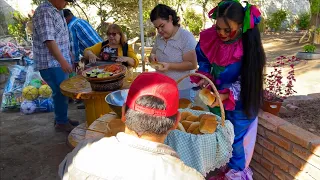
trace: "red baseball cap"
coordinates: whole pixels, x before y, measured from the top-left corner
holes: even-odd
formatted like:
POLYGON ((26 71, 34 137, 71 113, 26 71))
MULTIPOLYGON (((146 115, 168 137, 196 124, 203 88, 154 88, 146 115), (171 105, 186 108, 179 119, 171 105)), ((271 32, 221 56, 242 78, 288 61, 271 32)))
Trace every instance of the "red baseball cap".
POLYGON ((173 79, 165 75, 159 73, 153 72, 143 72, 135 79, 130 87, 127 98, 126 104, 130 109, 141 112, 151 115, 158 116, 162 116, 169 117, 174 115, 178 113, 179 103, 179 93, 178 89, 177 84, 173 79), (146 95, 150 95, 158 98, 164 101, 166 108, 165 110, 156 109, 144 107, 139 105, 135 103, 137 99, 146 95))

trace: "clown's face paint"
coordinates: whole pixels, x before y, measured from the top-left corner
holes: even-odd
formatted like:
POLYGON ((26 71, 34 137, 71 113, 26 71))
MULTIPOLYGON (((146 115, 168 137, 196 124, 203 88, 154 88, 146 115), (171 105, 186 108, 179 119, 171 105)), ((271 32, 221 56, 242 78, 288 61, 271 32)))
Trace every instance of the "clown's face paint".
POLYGON ((231 20, 227 19, 226 19, 228 23, 227 25, 226 23, 222 17, 221 18, 217 18, 216 24, 216 28, 218 35, 222 41, 227 41, 235 39, 239 34, 239 33, 243 33, 240 31, 241 25, 231 20), (229 23, 229 27, 228 25, 229 23))

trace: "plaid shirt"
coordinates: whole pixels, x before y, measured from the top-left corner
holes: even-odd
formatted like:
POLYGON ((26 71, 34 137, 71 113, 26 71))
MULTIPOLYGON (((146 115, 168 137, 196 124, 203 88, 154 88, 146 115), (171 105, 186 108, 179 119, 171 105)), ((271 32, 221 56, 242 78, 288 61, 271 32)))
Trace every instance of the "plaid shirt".
POLYGON ((72 39, 71 46, 72 52, 75 57, 75 62, 79 62, 79 55, 83 53, 85 49, 94 45, 102 41, 101 37, 98 34, 91 26, 87 21, 75 17, 74 16, 68 25, 68 26, 70 33, 70 39, 72 39))
POLYGON ((54 40, 57 44, 60 51, 67 62, 71 65, 69 33, 67 25, 63 15, 62 10, 61 12, 57 9, 49 2, 45 2, 40 5, 36 10, 33 17, 33 49, 35 65, 35 69, 38 70, 46 69, 54 67, 60 67, 60 64, 51 54, 45 43, 46 41, 50 40, 54 40))

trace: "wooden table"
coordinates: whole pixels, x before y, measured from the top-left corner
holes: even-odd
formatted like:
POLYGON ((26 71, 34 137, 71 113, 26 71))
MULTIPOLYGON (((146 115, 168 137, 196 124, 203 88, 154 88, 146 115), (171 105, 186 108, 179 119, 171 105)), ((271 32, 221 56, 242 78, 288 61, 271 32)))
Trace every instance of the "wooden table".
MULTIPOLYGON (((86 114, 86 119, 88 126, 90 126, 92 122, 93 122, 100 117, 112 111, 109 106, 105 101, 105 97, 112 91, 101 92, 97 91, 92 91, 90 84, 82 75, 78 75, 68 79, 61 83, 60 87, 62 94, 63 94, 68 97, 75 99, 79 99, 84 101, 85 108, 86 114)), ((128 82, 126 78, 125 77, 123 87, 120 89, 129 89, 131 82, 128 82)), ((134 80, 135 78, 139 74, 138 72, 134 72, 134 80)))
POLYGON ((0 58, 0 64, 9 63, 15 62, 17 65, 23 65, 24 66, 25 65, 22 55, 21 57, 11 58, 0 58))
POLYGON ((96 138, 108 137, 110 136, 109 132, 110 133, 107 127, 107 123, 111 121, 112 120, 117 118, 117 116, 115 113, 111 112, 111 113, 106 114, 99 118, 94 121, 89 127, 84 123, 78 126, 69 133, 68 137, 68 141, 69 145, 73 148, 77 146, 78 143, 85 139, 96 138))

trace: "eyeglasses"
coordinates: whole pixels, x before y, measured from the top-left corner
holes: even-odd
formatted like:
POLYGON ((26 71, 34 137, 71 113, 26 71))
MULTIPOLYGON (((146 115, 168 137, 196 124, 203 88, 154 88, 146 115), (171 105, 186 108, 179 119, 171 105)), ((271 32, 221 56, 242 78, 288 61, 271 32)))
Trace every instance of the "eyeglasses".
POLYGON ((113 36, 113 37, 117 35, 119 33, 107 33, 107 36, 113 36))

